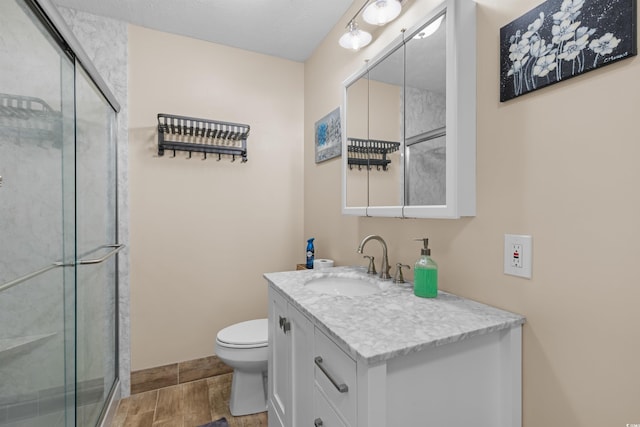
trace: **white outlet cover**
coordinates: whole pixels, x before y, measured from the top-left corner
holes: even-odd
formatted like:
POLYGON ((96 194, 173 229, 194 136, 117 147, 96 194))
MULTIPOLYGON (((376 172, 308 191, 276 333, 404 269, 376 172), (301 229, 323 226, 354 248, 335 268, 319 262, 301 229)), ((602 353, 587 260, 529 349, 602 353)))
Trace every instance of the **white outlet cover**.
POLYGON ((531 279, 532 275, 532 236, 528 235, 523 235, 505 234, 504 239, 504 274, 506 274, 531 279), (519 253, 521 267, 515 266, 513 262, 514 251, 513 250, 516 245, 521 248, 521 253, 519 253))

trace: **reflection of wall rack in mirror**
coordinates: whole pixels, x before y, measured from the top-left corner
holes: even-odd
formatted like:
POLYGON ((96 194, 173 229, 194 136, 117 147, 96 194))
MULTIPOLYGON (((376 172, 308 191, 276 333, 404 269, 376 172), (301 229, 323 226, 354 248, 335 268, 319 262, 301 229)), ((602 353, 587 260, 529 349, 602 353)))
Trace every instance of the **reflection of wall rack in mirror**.
POLYGON ((62 127, 61 114, 53 109, 42 99, 33 97, 0 93, 0 135, 8 137, 16 141, 20 138, 28 138, 35 139, 39 141, 51 141, 54 146, 59 146, 61 141, 62 127))
POLYGON ((353 138, 348 138, 347 150, 348 152, 348 158, 347 162, 351 170, 356 165, 360 170, 363 166, 370 170, 374 165, 378 171, 381 167, 385 172, 391 162, 386 155, 398 150, 400 146, 400 142, 353 138))
POLYGON ((216 155, 219 161, 223 156, 231 156, 233 162, 239 156, 244 164, 247 160, 247 140, 250 129, 249 125, 165 114, 158 114, 158 155, 163 156, 165 150, 173 151, 174 158, 176 151, 187 151, 190 159, 192 152, 203 153, 203 159, 206 159, 208 154, 216 155))

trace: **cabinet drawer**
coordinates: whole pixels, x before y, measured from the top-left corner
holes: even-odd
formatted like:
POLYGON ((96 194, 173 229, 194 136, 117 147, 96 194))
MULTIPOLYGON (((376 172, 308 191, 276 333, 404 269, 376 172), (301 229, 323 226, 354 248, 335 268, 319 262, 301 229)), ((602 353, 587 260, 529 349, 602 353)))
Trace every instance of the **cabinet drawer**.
POLYGON ((314 375, 316 386, 321 390, 331 404, 349 424, 356 425, 357 388, 356 379, 356 363, 332 341, 316 328, 315 333, 314 375))
POLYGON ((313 427, 348 427, 340 418, 328 402, 323 394, 318 387, 314 387, 314 411, 313 418, 314 422, 313 427))

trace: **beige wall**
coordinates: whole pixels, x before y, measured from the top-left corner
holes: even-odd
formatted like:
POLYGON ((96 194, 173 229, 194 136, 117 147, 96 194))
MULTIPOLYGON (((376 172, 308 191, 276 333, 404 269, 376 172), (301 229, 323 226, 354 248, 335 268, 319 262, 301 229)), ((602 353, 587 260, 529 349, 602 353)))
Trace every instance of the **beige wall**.
POLYGON ((523 426, 603 427, 640 423, 640 365, 637 361, 640 350, 640 289, 637 266, 640 255, 640 166, 640 148, 637 125, 640 108, 640 60, 635 57, 505 103, 499 103, 499 28, 539 4, 540 0, 478 0, 477 217, 458 220, 409 220, 343 217, 340 213, 340 159, 315 164, 313 157, 313 122, 342 103, 340 83, 399 34, 400 28, 409 27, 438 2, 430 0, 415 0, 400 18, 374 35, 374 43, 357 54, 341 49, 336 43, 347 21, 355 12, 356 4, 305 64, 305 163, 304 234, 316 236, 317 256, 334 259, 340 264, 365 264, 355 251, 361 239, 369 233, 381 234, 389 244, 391 262, 413 263, 419 256, 419 244, 411 239, 428 235, 435 259, 440 265, 441 289, 526 315, 523 348, 523 426), (534 243, 533 280, 526 280, 502 274, 503 235, 507 233, 532 234, 534 243))
POLYGON ((266 271, 293 270, 295 263, 304 261, 304 240, 302 235, 303 145, 303 64, 132 26, 129 31, 130 89, 131 299, 132 370, 213 355, 216 331, 232 323, 267 316, 266 284, 261 275, 266 271), (248 162, 244 164, 226 159, 201 161, 199 154, 187 161, 185 154, 157 156, 156 116, 159 112, 249 124, 251 131, 248 141, 248 162))

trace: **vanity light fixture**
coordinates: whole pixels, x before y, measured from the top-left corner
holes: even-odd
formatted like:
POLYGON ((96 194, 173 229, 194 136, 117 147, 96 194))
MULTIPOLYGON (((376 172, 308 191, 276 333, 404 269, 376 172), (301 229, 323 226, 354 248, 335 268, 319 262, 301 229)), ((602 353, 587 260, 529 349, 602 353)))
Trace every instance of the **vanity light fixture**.
POLYGON ((446 15, 442 15, 414 36, 414 39, 423 39, 428 37, 434 34, 439 28, 445 16, 446 15))
POLYGON ((367 6, 363 14, 363 19, 368 23, 374 25, 384 25, 390 22, 399 16, 402 7, 399 0, 376 0, 367 6))
POLYGON ((366 22, 373 25, 384 25, 396 18, 401 13, 401 0, 366 0, 346 26, 347 30, 339 39, 339 43, 342 47, 356 51, 370 43, 373 37, 369 32, 359 29, 356 19, 364 9, 363 17, 366 22))

